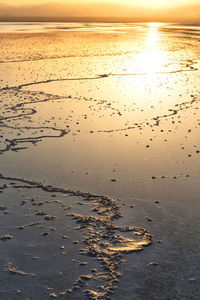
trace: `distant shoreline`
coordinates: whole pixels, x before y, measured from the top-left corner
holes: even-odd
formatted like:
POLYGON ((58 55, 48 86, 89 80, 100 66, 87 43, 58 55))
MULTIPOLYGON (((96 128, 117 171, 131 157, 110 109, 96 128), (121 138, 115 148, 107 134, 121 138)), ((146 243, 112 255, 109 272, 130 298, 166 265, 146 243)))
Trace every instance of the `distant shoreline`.
POLYGON ((84 17, 80 17, 58 18, 36 18, 16 17, 8 17, 2 18, 1 16, 0 21, 0 23, 11 22, 56 22, 65 23, 70 22, 74 23, 78 22, 95 23, 152 23, 169 23, 193 25, 200 25, 200 21, 190 20, 192 21, 178 20, 171 19, 167 20, 158 19, 154 20, 150 19, 141 19, 125 18, 127 19, 121 18, 93 18, 89 17, 89 18, 84 17))

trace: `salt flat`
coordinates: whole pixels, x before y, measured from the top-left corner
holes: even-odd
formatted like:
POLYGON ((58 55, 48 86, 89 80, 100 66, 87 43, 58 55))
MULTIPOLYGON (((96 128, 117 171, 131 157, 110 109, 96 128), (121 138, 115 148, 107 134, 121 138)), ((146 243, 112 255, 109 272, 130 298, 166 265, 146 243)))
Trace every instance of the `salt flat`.
POLYGON ((17 24, 1 23, 0 28, 0 171, 0 229, 2 258, 0 265, 0 299, 47 299, 51 297, 74 299, 171 299, 199 299, 200 293, 199 252, 200 248, 199 231, 200 127, 199 58, 199 26, 149 23, 133 24, 17 24))

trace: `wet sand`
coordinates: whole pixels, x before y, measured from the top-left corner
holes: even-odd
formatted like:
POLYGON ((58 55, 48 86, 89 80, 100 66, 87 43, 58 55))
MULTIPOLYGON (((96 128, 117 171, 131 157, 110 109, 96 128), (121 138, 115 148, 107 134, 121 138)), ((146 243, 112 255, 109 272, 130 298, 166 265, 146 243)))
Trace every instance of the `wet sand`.
POLYGON ((39 32, 18 32, 0 33, 0 105, 1 109, 0 120, 0 242, 1 246, 0 281, 0 299, 7 299, 136 299, 200 299, 199 250, 200 246, 199 225, 200 134, 199 51, 199 27, 194 25, 195 35, 189 26, 145 24, 113 25, 101 28, 93 23, 90 29, 66 26, 39 32))

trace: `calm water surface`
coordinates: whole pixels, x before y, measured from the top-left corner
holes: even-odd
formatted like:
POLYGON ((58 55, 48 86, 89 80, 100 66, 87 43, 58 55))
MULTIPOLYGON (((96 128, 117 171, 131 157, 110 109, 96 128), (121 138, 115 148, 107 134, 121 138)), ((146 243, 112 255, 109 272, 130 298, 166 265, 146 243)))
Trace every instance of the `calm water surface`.
MULTIPOLYGON (((136 226, 146 229, 153 237, 153 244, 136 253, 123 254, 126 263, 118 268, 122 274, 110 299, 199 299, 200 295, 199 251, 200 247, 199 222, 200 202, 200 94, 199 90, 200 76, 200 25, 148 23, 113 24, 97 23, 0 23, 0 30, 0 173, 11 178, 6 183, 16 183, 16 179, 24 178, 54 186, 112 197, 123 217, 114 221, 116 226, 136 226)), ((3 287, 0 291, 2 299, 14 299, 17 289, 22 290, 22 300, 29 296, 29 283, 7 274, 4 267, 8 262, 29 273, 35 272, 38 276, 30 282, 32 299, 46 299, 49 293, 44 288, 47 284, 57 295, 64 290, 69 289, 81 274, 90 274, 92 268, 103 270, 102 264, 90 257, 80 256, 74 240, 78 240, 80 248, 84 245, 82 232, 76 231, 77 224, 65 219, 66 212, 60 207, 43 204, 42 208, 50 214, 55 214, 57 220, 47 226, 42 216, 35 217, 35 208, 28 199, 34 197, 52 202, 54 198, 37 189, 24 189, 12 192, 12 184, 2 192, 2 206, 7 206, 13 213, 2 215, 0 234, 13 234, 13 239, 3 243, 4 248, 1 277, 3 287), (69 255, 64 261, 60 258, 57 245, 62 245, 58 235, 51 236, 42 253, 39 229, 28 228, 22 236, 12 227, 37 221, 41 221, 46 231, 54 226, 58 232, 66 235, 66 225, 71 226, 67 233, 72 239, 68 244, 69 255), (50 243, 56 258, 56 270, 49 268, 49 275, 42 272, 41 265, 48 267, 48 261, 55 259, 50 250, 50 243), (18 259, 26 252, 30 255, 40 257, 42 263, 33 265, 28 259, 18 259), (83 260, 88 263, 88 267, 79 267, 70 263, 74 258, 76 262, 83 260), (23 199, 27 197, 27 211, 20 204, 23 199), (63 280, 58 277, 59 272, 64 272, 63 280), (70 269, 74 270, 71 280, 67 280, 70 276, 70 269), (12 282, 13 289, 9 284, 10 277, 14 278, 12 282), (49 250, 49 257, 43 256, 49 250), (16 196, 17 202, 10 201, 16 196), (5 289, 10 290, 5 297, 5 289), (37 287, 37 294, 33 291, 37 287)), ((112 276, 111 271, 103 273, 106 277, 105 289, 98 291, 95 281, 88 281, 87 285, 68 294, 69 299, 88 299, 83 290, 87 289, 99 292, 98 297, 105 298, 106 285, 112 276)), ((90 206, 77 204, 81 199, 68 197, 68 210, 89 217, 95 215, 90 206)), ((100 240, 95 240, 94 244, 109 249, 109 245, 101 244, 111 240, 101 234, 100 240)), ((91 237, 92 229, 96 235, 98 231, 92 222, 87 234, 91 237)), ((56 200, 63 199, 59 193, 56 200)))

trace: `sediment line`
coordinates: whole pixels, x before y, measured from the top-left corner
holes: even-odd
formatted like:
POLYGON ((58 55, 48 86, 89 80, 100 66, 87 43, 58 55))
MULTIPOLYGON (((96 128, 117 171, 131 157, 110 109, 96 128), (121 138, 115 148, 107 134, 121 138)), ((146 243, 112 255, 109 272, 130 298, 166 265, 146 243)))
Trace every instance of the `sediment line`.
POLYGON ((60 56, 60 57, 44 58, 26 59, 28 60, 16 60, 4 61, 0 61, 0 64, 18 63, 31 62, 46 60, 55 60, 60 59, 71 58, 78 57, 76 56, 60 56))
MULTIPOLYGON (((102 198, 103 199, 108 203, 113 205, 115 202, 113 199, 107 196, 95 194, 78 190, 60 188, 49 185, 43 185, 42 183, 35 181, 28 180, 23 178, 11 177, 7 177, 0 173, 0 180, 16 181, 27 184, 35 188, 39 188, 45 191, 52 192, 56 193, 55 192, 67 194, 75 196, 80 196, 85 198, 86 197, 96 199, 102 198)), ((116 205, 115 207, 118 211, 119 210, 119 206, 116 205)))
MULTIPOLYGON (((190 105, 190 106, 194 103, 198 103, 200 100, 200 99, 197 99, 197 96, 191 95, 192 98, 194 98, 190 101, 184 102, 179 104, 175 104, 175 107, 179 107, 176 109, 169 109, 167 110, 171 113, 160 116, 155 117, 150 121, 156 121, 155 123, 151 124, 147 123, 150 127, 159 126, 162 119, 164 119, 168 117, 171 117, 178 114, 178 112, 182 111, 188 108, 185 106, 190 105)), ((144 129, 145 125, 146 127, 147 122, 145 120, 145 122, 138 124, 133 125, 135 126, 130 126, 128 127, 115 129, 105 130, 100 130, 95 133, 108 133, 125 131, 132 130, 137 128, 140 130, 144 129), (143 124, 143 128, 142 126, 143 124)))
MULTIPOLYGON (((69 131, 67 131, 64 129, 58 129, 53 127, 49 127, 47 128, 55 131, 59 131, 61 133, 58 135, 43 135, 35 137, 17 138, 19 139, 13 138, 15 139, 7 139, 4 141, 8 142, 8 143, 4 149, 0 149, 0 155, 10 150, 14 151, 18 151, 24 149, 26 149, 26 147, 18 148, 11 148, 17 146, 18 144, 25 143, 32 143, 34 144, 38 142, 43 139, 50 138, 59 138, 69 133, 69 131)), ((20 127, 20 129, 36 129, 34 128, 28 127, 24 126, 26 127, 20 127)), ((13 128, 10 126, 1 126, 0 124, 0 128, 1 127, 13 128)), ((43 127, 39 128, 42 129, 42 128, 43 127)), ((19 128, 14 128, 17 129, 19 128)))
POLYGON ((167 110, 171 113, 164 115, 155 117, 155 118, 152 119, 156 121, 157 122, 153 125, 159 126, 161 120, 164 118, 176 115, 177 113, 178 115, 178 112, 182 111, 188 107, 185 106, 190 105, 190 106, 194 103, 200 102, 199 101, 199 99, 193 95, 190 96, 193 98, 191 101, 187 101, 179 104, 177 104, 174 106, 179 108, 175 109, 171 109, 167 110))
MULTIPOLYGON (((35 129, 42 130, 51 130, 56 131, 60 133, 59 135, 54 135, 48 134, 30 137, 8 139, 4 139, 7 144, 5 148, 4 149, 0 149, 0 155, 10 150, 15 151, 24 150, 22 149, 27 149, 27 147, 20 147, 16 148, 15 145, 16 146, 21 143, 32 143, 34 144, 45 138, 55 138, 62 137, 70 132, 70 129, 66 130, 67 129, 58 128, 51 126, 14 126, 8 125, 5 123, 6 121, 15 120, 18 118, 24 118, 24 117, 33 115, 37 113, 37 110, 32 108, 25 108, 22 106, 27 105, 28 105, 58 100, 62 99, 64 98, 56 95, 46 94, 45 95, 45 96, 49 96, 49 98, 47 98, 39 100, 32 100, 19 103, 13 106, 9 107, 10 110, 16 112, 23 111, 23 113, 19 113, 18 115, 5 116, 0 116, 0 128, 9 128, 15 130, 37 130, 35 129)), ((24 92, 20 90, 17 90, 18 93, 24 94, 24 92)), ((40 93, 35 93, 41 96, 42 95, 44 95, 40 93)))
POLYGON ((5 87, 1 89, 0 90, 0 91, 11 90, 19 90, 23 88, 24 87, 43 84, 54 82, 70 81, 74 81, 91 80, 96 80, 101 79, 105 77, 109 77, 106 75, 99 75, 94 77, 72 78, 66 78, 56 79, 52 79, 36 82, 29 83, 25 84, 22 84, 18 86, 9 87, 5 87))
MULTIPOLYGON (((101 74, 94 77, 72 78, 71 78, 51 79, 42 81, 29 83, 25 84, 22 84, 18 86, 8 87, 1 88, 0 91, 14 89, 21 89, 24 87, 35 85, 44 84, 53 82, 72 81, 92 80, 96 80, 104 78, 106 78, 114 76, 121 76, 119 77, 128 76, 147 76, 152 73, 145 72, 147 73, 128 73, 130 74, 122 73, 113 73, 101 74)), ((193 65, 197 63, 196 62, 190 61, 186 66, 190 69, 181 69, 172 71, 160 72, 155 72, 155 74, 173 74, 183 72, 198 71, 198 68, 194 68, 193 65)))
MULTIPOLYGON (((72 293, 79 289, 90 299, 111 299, 111 296, 116 288, 122 274, 118 270, 125 262, 124 257, 126 253, 144 250, 143 248, 152 244, 152 236, 145 228, 126 226, 116 226, 113 221, 121 217, 120 208, 114 199, 104 195, 99 195, 92 193, 82 191, 56 187, 51 185, 45 185, 39 182, 29 180, 15 177, 11 177, 0 174, 0 180, 12 181, 12 188, 19 188, 18 184, 15 186, 14 182, 19 182, 23 184, 22 187, 27 188, 40 189, 46 192, 67 194, 73 196, 81 196, 86 201, 90 201, 93 207, 92 211, 96 213, 96 216, 92 215, 82 215, 75 213, 71 213, 65 216, 67 216, 74 219, 84 231, 83 239, 82 243, 86 244, 84 249, 80 249, 80 254, 94 257, 100 266, 101 271, 99 271, 92 269, 90 274, 82 275, 76 280, 71 289, 66 290, 61 294, 66 295, 72 293), (98 284, 96 288, 90 289, 86 289, 90 281, 94 281, 98 284), (132 233, 134 236, 130 238, 125 237, 125 233, 132 233)), ((6 184, 3 189, 10 188, 6 184)))

